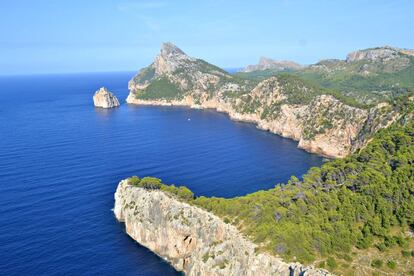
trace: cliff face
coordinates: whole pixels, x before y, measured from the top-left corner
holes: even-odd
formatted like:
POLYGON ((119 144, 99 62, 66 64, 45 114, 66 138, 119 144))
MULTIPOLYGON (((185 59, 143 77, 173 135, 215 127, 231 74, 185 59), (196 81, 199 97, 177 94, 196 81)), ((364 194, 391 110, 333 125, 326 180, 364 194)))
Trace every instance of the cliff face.
POLYGON ((392 112, 392 116, 384 116, 384 113, 391 112, 389 108, 381 104, 369 110, 347 104, 328 94, 325 90, 316 88, 298 77, 285 75, 271 77, 260 82, 249 79, 241 79, 231 75, 212 65, 201 60, 189 57, 181 50, 168 42, 163 45, 160 53, 149 67, 142 69, 129 83, 130 93, 126 101, 131 104, 174 105, 189 106, 195 108, 213 108, 229 114, 232 119, 256 123, 259 128, 299 141, 299 147, 311 152, 330 157, 343 157, 364 146, 374 132, 379 129, 387 126, 398 118, 398 114, 392 112))
POLYGON ((119 106, 120 104, 118 100, 115 95, 110 92, 104 87, 103 87, 96 91, 93 97, 94 104, 96 107, 107 108, 113 108, 119 106))
POLYGON ((181 202, 165 192, 157 190, 151 191, 129 185, 126 179, 119 183, 115 196, 115 203, 114 212, 117 219, 125 223, 126 232, 136 241, 166 260, 178 270, 184 272, 188 275, 317 275, 329 275, 326 271, 304 266, 298 263, 285 263, 281 259, 262 253, 256 253, 254 244, 242 236, 234 226, 225 223, 218 217, 197 207, 181 202))

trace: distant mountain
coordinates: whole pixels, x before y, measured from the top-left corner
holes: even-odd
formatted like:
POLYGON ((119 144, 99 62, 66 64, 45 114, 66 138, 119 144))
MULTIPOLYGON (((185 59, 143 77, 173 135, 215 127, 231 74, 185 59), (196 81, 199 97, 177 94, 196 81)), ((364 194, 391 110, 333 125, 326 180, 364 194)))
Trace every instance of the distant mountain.
POLYGON ((345 60, 331 59, 321 61, 302 70, 295 72, 298 76, 319 84, 322 86, 340 91, 344 95, 353 98, 362 103, 373 104, 392 99, 397 96, 404 94, 413 90, 414 86, 414 50, 395 48, 397 47, 383 46, 385 47, 370 48, 349 53, 345 60))
POLYGON ((285 60, 279 61, 264 57, 260 57, 258 65, 249 65, 246 67, 240 70, 240 72, 246 72, 260 71, 272 69, 273 70, 282 71, 300 70, 303 66, 299 64, 292 61, 287 61, 285 60))

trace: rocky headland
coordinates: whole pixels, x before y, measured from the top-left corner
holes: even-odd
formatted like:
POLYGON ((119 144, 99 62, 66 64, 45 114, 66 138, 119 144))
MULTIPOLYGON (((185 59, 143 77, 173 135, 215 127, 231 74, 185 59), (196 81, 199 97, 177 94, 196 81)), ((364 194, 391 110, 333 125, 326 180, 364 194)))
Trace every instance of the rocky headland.
POLYGON ((115 194, 115 201, 114 212, 117 219, 125 224, 126 231, 129 236, 167 261, 178 271, 182 271, 187 275, 253 275, 257 276, 278 275, 329 275, 327 271, 305 266, 298 263, 287 263, 279 258, 257 251, 257 246, 246 238, 233 226, 226 223, 216 216, 200 208, 181 201, 173 195, 161 190, 150 190, 130 185, 127 180, 123 180, 119 184, 115 194))
POLYGON ((259 128, 299 141, 298 147, 314 153, 329 157, 344 157, 364 146, 369 140, 374 132, 389 125, 400 117, 397 111, 393 110, 392 105, 385 103, 380 103, 369 108, 365 108, 348 102, 324 89, 320 89, 294 76, 282 75, 274 76, 262 81, 258 81, 238 78, 202 60, 190 57, 181 50, 170 43, 164 43, 160 53, 149 67, 142 69, 129 83, 130 93, 126 101, 130 104, 186 106, 199 109, 212 108, 228 114, 232 119, 255 123, 259 128))

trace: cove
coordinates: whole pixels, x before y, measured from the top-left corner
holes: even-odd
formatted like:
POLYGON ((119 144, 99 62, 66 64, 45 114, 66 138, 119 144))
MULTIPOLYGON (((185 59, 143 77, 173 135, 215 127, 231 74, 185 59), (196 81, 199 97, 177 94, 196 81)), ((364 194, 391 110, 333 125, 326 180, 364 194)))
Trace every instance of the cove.
POLYGON ((111 210, 114 201, 113 194, 119 181, 132 175, 160 177, 164 182, 187 186, 198 195, 230 197, 244 195, 285 182, 293 175, 300 176, 313 166, 320 166, 322 158, 299 149, 296 142, 258 129, 253 125, 231 121, 227 115, 211 110, 197 110, 180 107, 135 106, 122 104, 128 93, 127 83, 134 73, 116 73, 24 76, 0 78, 0 187, 0 242, 3 251, 0 261, 0 271, 7 275, 29 274, 76 274, 173 275, 177 273, 167 263, 136 243, 124 233, 123 226, 116 221, 111 210), (92 95, 100 86, 105 86, 116 94, 122 103, 121 107, 113 110, 103 110, 92 107, 92 95))

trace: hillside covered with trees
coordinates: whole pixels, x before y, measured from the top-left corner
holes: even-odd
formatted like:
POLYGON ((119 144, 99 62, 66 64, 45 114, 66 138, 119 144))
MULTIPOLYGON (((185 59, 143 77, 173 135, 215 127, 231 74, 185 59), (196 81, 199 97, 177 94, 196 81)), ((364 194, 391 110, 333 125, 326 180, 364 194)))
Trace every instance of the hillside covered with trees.
POLYGON ((140 179, 136 178, 131 179, 131 184, 150 189, 162 189, 185 201, 203 208, 223 218, 225 222, 235 225, 265 251, 282 256, 287 260, 295 260, 305 263, 314 263, 335 272, 349 273, 364 269, 380 272, 410 272, 409 267, 413 265, 414 245, 413 239, 414 225, 414 123, 412 119, 413 103, 406 96, 397 103, 406 114, 399 122, 388 128, 378 132, 368 146, 347 158, 334 160, 325 164, 319 168, 311 168, 301 181, 293 175, 288 183, 277 185, 272 189, 234 198, 196 197, 187 188, 164 185, 159 179, 149 178, 140 179))

